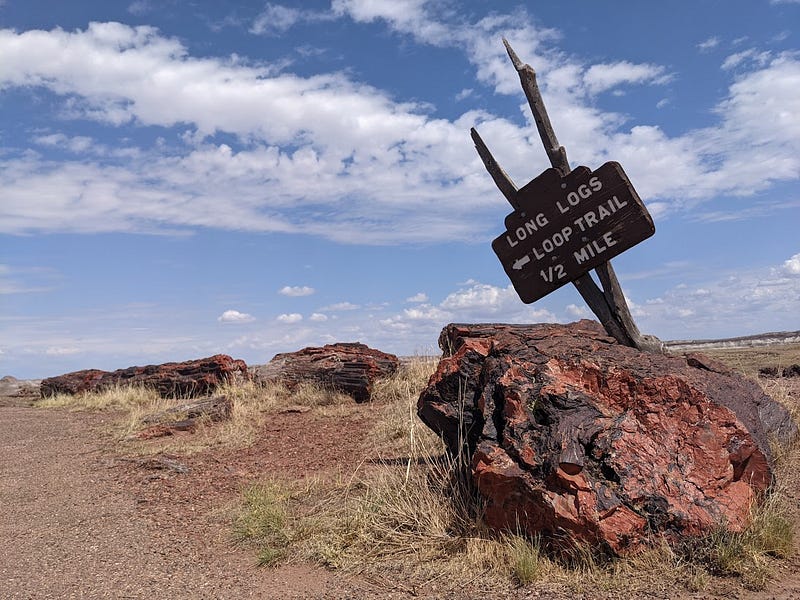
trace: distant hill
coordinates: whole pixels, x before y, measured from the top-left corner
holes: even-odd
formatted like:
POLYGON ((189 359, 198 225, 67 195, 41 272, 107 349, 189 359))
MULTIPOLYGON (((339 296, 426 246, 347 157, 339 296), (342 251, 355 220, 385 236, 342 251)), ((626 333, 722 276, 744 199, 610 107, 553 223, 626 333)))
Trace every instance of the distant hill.
POLYGON ((791 332, 773 332, 748 336, 720 339, 698 340, 677 340, 664 342, 669 349, 678 350, 744 348, 782 344, 800 343, 800 331, 795 331, 791 332))

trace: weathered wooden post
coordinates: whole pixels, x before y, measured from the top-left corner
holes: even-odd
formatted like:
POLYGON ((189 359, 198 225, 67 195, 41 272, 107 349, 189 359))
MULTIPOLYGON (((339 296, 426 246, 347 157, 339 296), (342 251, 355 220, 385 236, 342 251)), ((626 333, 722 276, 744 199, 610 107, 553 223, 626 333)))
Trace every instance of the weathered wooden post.
POLYGON ((532 111, 543 145, 553 167, 519 189, 496 161, 476 130, 471 128, 472 138, 487 170, 515 211, 506 218, 507 232, 491 244, 523 302, 530 303, 571 281, 609 334, 621 344, 648 351, 661 352, 664 345, 655 337, 641 335, 633 319, 609 258, 648 238, 655 230, 652 220, 619 164, 607 163, 593 172, 586 167, 570 170, 565 148, 558 143, 540 93, 533 68, 520 60, 507 41, 503 39, 508 54, 519 75, 521 84, 532 111), (594 268, 603 288, 598 286, 588 273, 594 268))

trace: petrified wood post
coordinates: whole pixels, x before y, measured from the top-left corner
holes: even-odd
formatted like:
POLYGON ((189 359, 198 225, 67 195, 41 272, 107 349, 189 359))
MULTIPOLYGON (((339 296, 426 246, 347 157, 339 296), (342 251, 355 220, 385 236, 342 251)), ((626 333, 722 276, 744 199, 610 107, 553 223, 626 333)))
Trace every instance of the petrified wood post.
MULTIPOLYGON (((656 337, 641 335, 633 319, 610 260, 595 269, 603 289, 598 286, 587 272, 572 282, 608 333, 621 344, 643 350, 660 352, 664 347, 656 337)), ((521 84, 530 106, 543 144, 552 166, 564 176, 571 172, 565 148, 559 144, 551 124, 537 84, 535 71, 530 65, 522 63, 507 41, 503 39, 508 54, 519 75, 521 84)), ((471 134, 477 150, 487 170, 500 190, 515 210, 519 207, 516 198, 518 188, 494 158, 476 130, 472 127, 471 134)))

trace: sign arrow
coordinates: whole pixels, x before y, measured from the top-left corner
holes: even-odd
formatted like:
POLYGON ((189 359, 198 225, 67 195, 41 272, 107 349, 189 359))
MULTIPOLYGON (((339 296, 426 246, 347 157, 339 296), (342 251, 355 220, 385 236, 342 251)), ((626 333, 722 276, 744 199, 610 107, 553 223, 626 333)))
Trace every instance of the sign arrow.
POLYGON ((520 270, 531 261, 530 257, 529 255, 525 255, 514 262, 512 266, 513 270, 520 270))

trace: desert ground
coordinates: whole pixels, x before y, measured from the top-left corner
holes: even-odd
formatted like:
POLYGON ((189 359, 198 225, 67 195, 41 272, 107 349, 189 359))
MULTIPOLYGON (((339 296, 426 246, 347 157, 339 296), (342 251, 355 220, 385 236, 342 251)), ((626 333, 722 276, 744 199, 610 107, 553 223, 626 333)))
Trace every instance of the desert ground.
MULTIPOLYGON (((430 457, 438 452, 436 443, 412 413, 415 397, 436 360, 423 362, 364 405, 333 394, 238 391, 246 409, 229 425, 212 424, 195 432, 138 440, 133 423, 142 415, 121 401, 47 405, 31 393, 0 398, 0 588, 4 598, 800 598, 800 536, 787 537, 790 548, 758 551, 743 568, 725 568, 661 548, 635 560, 596 562, 587 557, 564 565, 535 555, 527 568, 510 548, 517 540, 495 540, 479 531, 474 535, 426 544, 425 526, 413 521, 435 513, 408 505, 407 488, 431 482, 430 457), (367 505, 353 500, 368 498, 371 511, 375 504, 390 505, 393 532, 367 533, 361 517, 367 505), (258 503, 271 490, 282 502, 258 503), (385 487, 387 481, 400 481, 399 487, 385 487)), ((759 378, 758 368, 800 363, 800 344, 706 351, 759 381, 767 392, 800 415, 800 378, 759 378)), ((782 516, 796 532, 800 530, 800 452, 797 445, 779 450, 777 495, 782 516)), ((427 496, 410 496, 411 504, 425 504, 427 496)))

